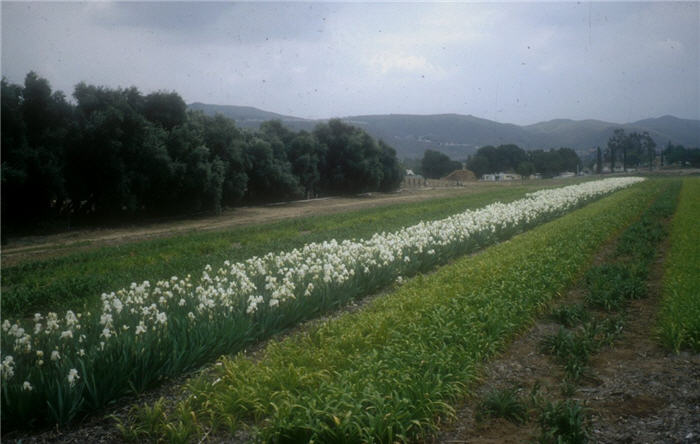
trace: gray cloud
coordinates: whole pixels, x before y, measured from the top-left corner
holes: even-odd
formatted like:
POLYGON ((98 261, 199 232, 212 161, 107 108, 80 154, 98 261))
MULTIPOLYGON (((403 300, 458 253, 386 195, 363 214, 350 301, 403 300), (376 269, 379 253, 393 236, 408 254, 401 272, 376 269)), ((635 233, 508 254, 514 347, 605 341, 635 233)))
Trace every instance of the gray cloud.
POLYGON ((528 123, 555 118, 592 118, 622 122, 667 114, 700 119, 700 71, 698 26, 700 3, 393 4, 283 3, 2 3, 2 74, 17 83, 31 69, 48 78, 56 89, 72 92, 73 85, 82 80, 114 87, 136 85, 142 90, 175 89, 188 101, 255 106, 273 111, 307 117, 321 117, 377 113, 456 113, 471 114, 504 122, 528 123))
POLYGON ((110 3, 108 8, 97 10, 93 15, 93 22, 108 30, 114 27, 121 27, 144 30, 158 30, 170 39, 172 43, 193 44, 212 42, 231 44, 248 44, 273 40, 317 40, 325 27, 325 16, 331 13, 337 7, 326 4, 313 4, 271 3, 264 5, 250 3, 200 2, 196 4, 180 2, 156 2, 140 3, 110 3))

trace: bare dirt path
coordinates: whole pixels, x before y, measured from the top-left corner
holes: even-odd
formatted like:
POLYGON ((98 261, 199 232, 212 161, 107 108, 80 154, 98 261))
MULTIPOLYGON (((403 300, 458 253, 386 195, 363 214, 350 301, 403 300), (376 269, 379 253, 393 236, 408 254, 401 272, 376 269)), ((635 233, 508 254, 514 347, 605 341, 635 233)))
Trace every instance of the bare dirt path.
POLYGON ((72 252, 86 250, 108 245, 116 245, 148 239, 158 238, 198 231, 224 230, 230 228, 269 223, 312 215, 335 214, 355 210, 378 207, 394 204, 417 202, 431 199, 483 192, 492 189, 510 186, 519 186, 523 184, 519 181, 510 183, 489 183, 475 182, 463 187, 437 188, 421 188, 405 189, 395 193, 373 193, 355 197, 332 197, 259 206, 243 207, 227 210, 222 215, 187 219, 171 220, 118 228, 84 229, 43 236, 29 236, 12 239, 2 247, 2 266, 11 266, 27 260, 33 260, 64 255, 72 252))

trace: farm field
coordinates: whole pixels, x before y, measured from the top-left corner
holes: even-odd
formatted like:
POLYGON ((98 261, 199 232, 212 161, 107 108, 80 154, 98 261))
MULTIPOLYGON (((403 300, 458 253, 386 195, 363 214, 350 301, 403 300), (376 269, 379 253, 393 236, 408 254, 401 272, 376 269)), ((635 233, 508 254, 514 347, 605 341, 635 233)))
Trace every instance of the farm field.
POLYGON ((136 424, 126 428, 135 437, 175 440, 247 430, 262 441, 287 442, 388 442, 426 438, 455 412, 450 405, 465 393, 466 387, 477 379, 480 364, 496 353, 507 341, 533 321, 580 274, 598 248, 638 216, 660 192, 658 184, 644 183, 606 198, 484 251, 478 255, 462 258, 428 276, 418 276, 385 297, 378 298, 362 311, 315 324, 302 333, 268 345, 260 357, 223 358, 213 369, 213 374, 192 381, 187 385, 191 395, 163 416, 162 403, 135 411, 136 424))
MULTIPOLYGON (((186 301, 180 315, 161 300, 163 312, 150 310, 141 317, 161 332, 149 335, 147 323, 135 324, 119 313, 139 298, 145 309, 149 297, 173 291, 172 301, 194 290, 188 280, 136 286, 102 298, 103 312, 100 327, 92 327, 80 313, 71 325, 84 324, 87 335, 107 326, 100 336, 110 350, 111 367, 133 368, 143 364, 123 360, 123 355, 140 342, 142 359, 171 369, 163 375, 174 375, 208 359, 183 360, 179 367, 159 353, 142 353, 146 349, 169 349, 181 358, 193 344, 196 356, 203 357, 206 349, 220 347, 224 335, 246 337, 241 331, 259 327, 258 339, 314 316, 340 304, 327 298, 329 294, 340 295, 339 303, 373 292, 395 279, 396 289, 375 299, 360 311, 312 323, 282 341, 271 341, 260 353, 224 358, 184 388, 184 401, 150 403, 120 417, 120 437, 173 442, 206 439, 228 439, 301 442, 428 440, 450 422, 461 422, 456 403, 472 391, 485 363, 527 329, 574 287, 597 253, 631 223, 617 242, 617 256, 632 264, 649 264, 654 256, 656 240, 661 239, 653 218, 672 215, 680 181, 647 180, 550 222, 545 222, 591 200, 575 198, 559 210, 548 208, 548 216, 522 216, 529 211, 515 201, 513 222, 491 227, 459 238, 456 249, 440 241, 434 246, 447 249, 442 254, 426 253, 430 244, 421 244, 418 230, 407 236, 383 232, 379 246, 410 239, 414 246, 402 246, 390 256, 378 250, 379 257, 396 263, 380 273, 355 270, 362 276, 354 283, 351 272, 339 279, 324 269, 326 290, 306 286, 306 302, 284 296, 285 287, 272 280, 256 281, 252 268, 275 266, 260 277, 282 272, 279 278, 294 280, 284 263, 298 265, 300 258, 338 248, 351 251, 363 244, 323 242, 320 250, 303 248, 301 256, 283 254, 246 262, 252 269, 231 266, 230 275, 208 266, 194 293, 202 304, 218 304, 217 295, 199 287, 234 288, 248 276, 259 286, 269 287, 271 293, 264 298, 251 297, 239 308, 255 319, 252 324, 229 310, 235 321, 230 325, 208 314, 207 331, 178 318, 188 309, 201 315, 186 301), (477 255, 462 257, 431 274, 407 278, 481 247, 524 232, 477 255), (641 256, 628 256, 639 248, 641 239, 649 239, 641 256), (124 321, 124 332, 136 326, 136 338, 115 328, 124 321), (160 316, 167 312, 167 319, 160 328, 160 316), (318 300, 313 292, 326 293, 318 300)), ((62 401, 78 408, 53 411, 58 422, 68 422, 84 402, 106 405, 119 394, 105 394, 97 379, 107 374, 74 358, 71 365, 56 364, 64 373, 77 362, 84 366, 67 371, 68 391, 56 386, 62 401)), ((696 179, 685 179, 678 214, 692 214, 697 208, 696 179)), ((616 337, 619 318, 594 324, 596 335, 616 337)), ((575 409, 577 400, 538 404, 539 409, 575 409)), ((3 351, 13 336, 23 341, 15 326, 3 325, 3 351)), ((8 412, 7 398, 21 400, 4 385, 3 412, 8 412)), ((20 401, 18 414, 31 415, 32 402, 20 401)), ((620 309, 607 299, 597 302, 600 310, 620 309)), ((433 234, 450 230, 444 221, 436 221, 433 234)), ((243 348, 248 340, 226 343, 224 349, 243 348)), ((685 297, 685 308, 697 309, 698 301, 685 297)), ((507 206, 495 208, 500 218, 510 213, 507 206)), ((63 319, 47 317, 40 321, 63 323, 63 319)), ((105 387, 123 385, 124 381, 112 380, 105 387)), ((545 193, 542 202, 561 198, 545 193)), ((61 348, 66 357, 77 350, 61 348)), ((580 409, 577 420, 588 423, 580 409)), ((565 384, 581 383, 578 376, 565 384)), ((540 192, 524 200, 536 201, 540 192)), ((635 265, 635 271, 650 265, 635 265)))
POLYGON ((577 183, 566 181, 540 181, 530 184, 477 184, 469 187, 446 190, 429 190, 405 195, 381 195, 375 198, 338 198, 279 206, 238 209, 221 217, 189 222, 163 224, 148 228, 109 230, 52 236, 39 240, 16 242, 2 248, 2 316, 30 316, 37 311, 58 310, 99 304, 99 294, 137 282, 200 272, 207 263, 218 268, 225 260, 238 261, 273 251, 288 250, 323 240, 366 237, 380 231, 391 231, 425 220, 434 220, 497 201, 510 202, 540 188, 577 183))
POLYGON ((68 311, 60 317, 55 313, 35 315, 33 321, 21 324, 3 320, 3 351, 12 343, 15 356, 4 353, 3 377, 13 382, 4 384, 3 424, 29 424, 36 418, 50 418, 63 425, 82 411, 100 408, 129 390, 140 391, 165 376, 177 374, 223 352, 229 352, 333 307, 451 258, 508 237, 518 232, 560 215, 614 190, 634 184, 634 179, 611 179, 551 190, 538 191, 509 204, 498 203, 429 223, 423 222, 392 233, 376 233, 368 240, 312 243, 299 250, 250 258, 243 263, 229 264, 216 272, 208 265, 198 280, 174 277, 151 285, 148 281, 102 296, 102 314, 68 311))

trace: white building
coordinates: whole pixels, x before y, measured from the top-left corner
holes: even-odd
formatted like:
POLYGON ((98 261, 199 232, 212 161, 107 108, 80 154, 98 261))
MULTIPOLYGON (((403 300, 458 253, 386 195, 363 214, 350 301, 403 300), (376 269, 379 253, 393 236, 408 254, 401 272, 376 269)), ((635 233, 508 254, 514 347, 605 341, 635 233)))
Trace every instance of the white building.
POLYGON ((521 175, 513 173, 507 173, 499 172, 501 173, 490 174, 486 174, 482 175, 482 179, 480 180, 487 181, 504 181, 519 180, 523 177, 521 175))

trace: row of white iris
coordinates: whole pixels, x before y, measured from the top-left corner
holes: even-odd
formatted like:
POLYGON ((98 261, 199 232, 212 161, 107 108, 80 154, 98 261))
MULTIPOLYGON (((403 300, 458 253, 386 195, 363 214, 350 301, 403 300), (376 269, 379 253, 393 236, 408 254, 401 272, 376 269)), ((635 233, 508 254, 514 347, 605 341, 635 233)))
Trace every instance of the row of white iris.
POLYGON ((420 223, 392 233, 377 233, 368 239, 312 243, 292 251, 273 253, 232 264, 227 262, 215 272, 207 265, 199 279, 173 277, 153 284, 146 281, 102 296, 102 310, 100 314, 67 312, 62 316, 52 313, 35 315, 33 321, 2 322, 2 378, 5 396, 29 394, 47 379, 47 370, 70 388, 82 382, 79 368, 94 368, 101 355, 116 342, 144 352, 142 345, 157 346, 176 328, 192 331, 230 319, 250 318, 253 323, 261 322, 281 308, 295 303, 304 308, 303 300, 327 300, 348 292, 346 287, 356 288, 353 295, 361 293, 358 288, 376 288, 377 283, 386 283, 440 262, 464 250, 465 244, 474 248, 563 213, 589 200, 636 183, 641 178, 613 178, 531 193, 524 198, 507 204, 497 202, 480 209, 467 211, 441 220, 420 223))

